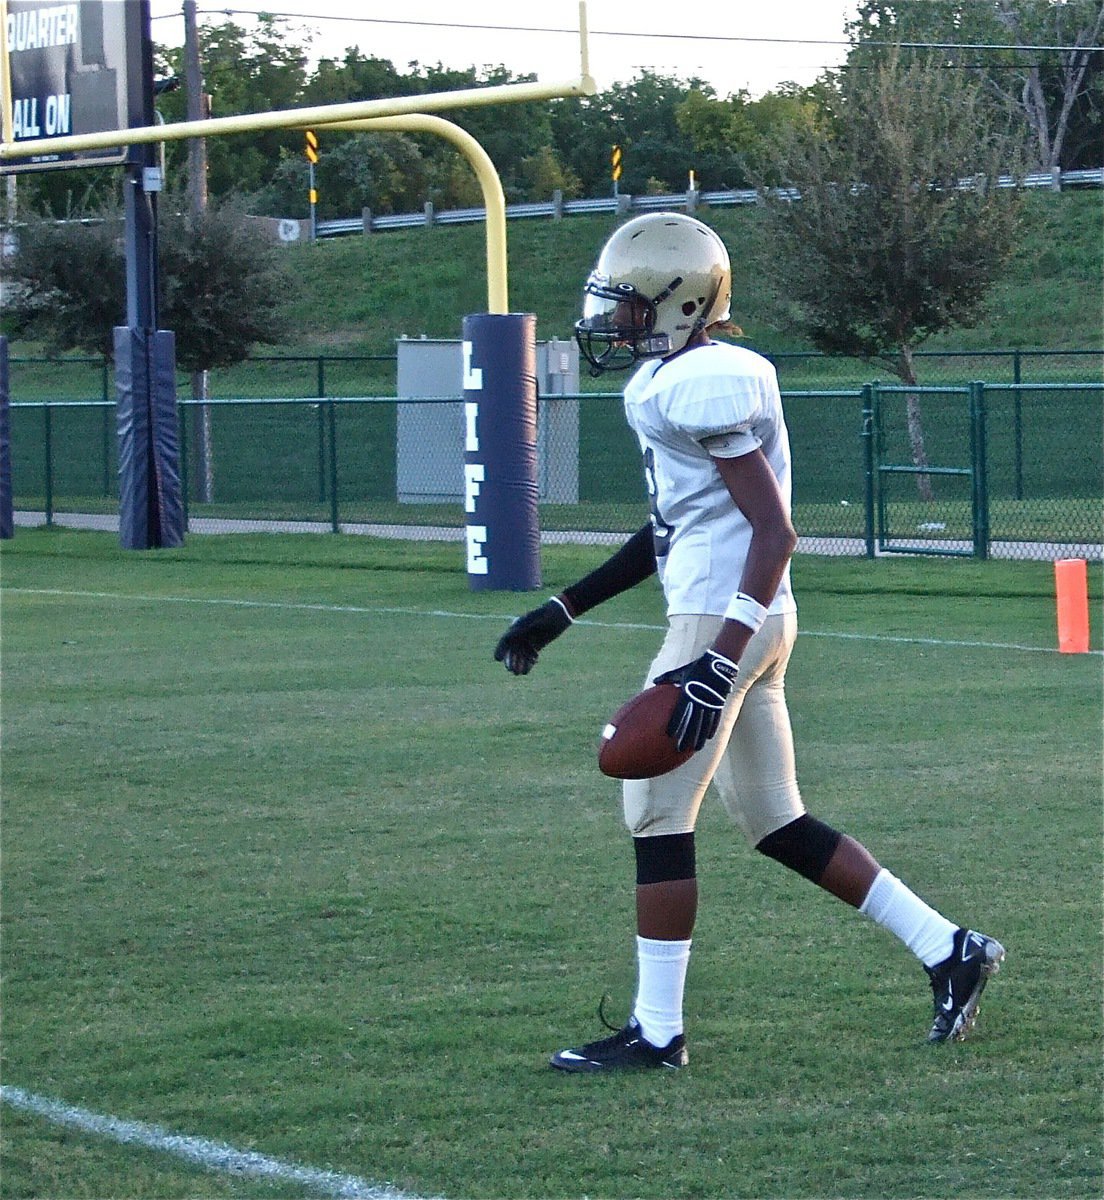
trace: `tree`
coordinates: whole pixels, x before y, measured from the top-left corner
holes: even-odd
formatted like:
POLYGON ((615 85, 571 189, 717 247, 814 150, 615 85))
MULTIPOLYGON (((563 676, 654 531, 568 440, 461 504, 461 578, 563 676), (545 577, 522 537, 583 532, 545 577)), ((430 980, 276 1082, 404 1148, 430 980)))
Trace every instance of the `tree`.
POLYGON ((540 148, 534 155, 522 160, 521 169, 527 192, 532 198, 541 199, 551 196, 557 190, 567 199, 575 198, 581 194, 581 184, 577 176, 560 162, 551 146, 546 145, 540 148))
MULTIPOLYGON (((444 115, 474 137, 486 151, 498 171, 507 201, 526 199, 523 163, 551 142, 548 105, 535 102, 526 102, 479 107, 461 108, 444 115)), ((515 75, 501 66, 480 69, 448 70, 438 65, 422 73, 420 91, 439 92, 534 81, 534 75, 515 75)), ((478 198, 474 203, 481 203, 481 193, 477 187, 471 192, 471 170, 459 163, 455 147, 439 138, 423 136, 420 142, 425 156, 443 165, 445 177, 454 174, 462 192, 478 198)), ((449 203, 447 191, 430 197, 443 205, 449 203)))
POLYGON ((47 215, 60 219, 70 218, 75 214, 96 211, 105 205, 110 205, 118 185, 119 166, 79 167, 22 172, 13 178, 18 197, 16 217, 26 213, 47 215))
POLYGON ((610 158, 612 145, 618 142, 618 134, 603 95, 590 97, 558 99, 550 102, 552 145, 558 159, 581 183, 583 194, 589 196, 609 195, 612 187, 610 158))
POLYGON ((210 204, 202 213, 189 213, 182 202, 173 205, 161 223, 159 238, 161 281, 160 325, 176 332, 176 362, 181 369, 194 372, 233 365, 244 360, 256 345, 280 345, 289 330, 285 306, 296 285, 279 246, 237 203, 224 201, 210 204))
MULTIPOLYGON (((1014 164, 1014 138, 993 123, 977 80, 919 61, 905 63, 892 51, 876 67, 846 72, 833 115, 835 136, 830 139, 798 130, 778 155, 777 176, 801 194, 797 203, 768 191, 765 209, 772 263, 765 270, 793 324, 820 350, 885 362, 907 384, 917 384, 913 351, 929 337, 954 326, 969 326, 980 317, 986 293, 1012 253, 1020 200, 1016 190, 990 186, 997 176, 1014 164)), ((927 466, 918 397, 908 396, 909 434, 916 466, 927 466)), ((930 496, 927 477, 921 476, 922 492, 930 496)))
POLYGON ((1088 74, 1092 52, 1089 47, 1099 45, 1104 28, 1104 7, 1096 0, 1065 0, 1061 3, 1041 3, 1037 0, 998 0, 998 20, 1016 46, 1023 47, 1042 39, 1054 39, 1053 44, 1075 48, 1059 50, 1047 64, 1036 52, 1025 52, 1028 65, 1023 69, 1020 84, 1020 101, 1034 136, 1039 163, 1048 170, 1060 164, 1064 145, 1077 102, 1088 93, 1085 87, 1086 79, 1095 84, 1096 113, 1099 117, 1100 83, 1100 50, 1096 51, 1096 72, 1088 74))
MULTIPOLYGON (((376 214, 413 211, 424 203, 432 170, 412 137, 397 133, 365 133, 343 134, 319 130, 320 160, 316 170, 319 218, 325 219, 356 216, 366 207, 376 214)), ((302 153, 284 154, 268 185, 251 199, 255 210, 273 216, 305 216, 308 209, 308 165, 302 153)))
MULTIPOLYGON (((190 215, 178 196, 164 205, 159 232, 161 299, 158 324, 175 332, 177 364, 184 370, 199 371, 242 361, 256 344, 277 344, 287 330, 282 307, 294 284, 279 257, 281 251, 256 224, 231 205, 213 204, 202 214, 190 215)), ((5 319, 14 335, 43 341, 52 354, 74 349, 113 358, 113 329, 127 320, 122 216, 116 208, 103 210, 80 221, 59 222, 33 217, 19 229, 18 249, 7 265, 5 319)))
POLYGON ((355 47, 349 47, 341 60, 322 58, 304 88, 304 104, 315 106, 417 94, 417 79, 400 74, 389 60, 364 55, 355 47))
POLYGON ((820 90, 786 84, 754 101, 745 90, 720 101, 695 89, 678 106, 676 117, 679 128, 690 140, 695 161, 703 164, 699 172, 707 176, 711 165, 716 176, 715 186, 748 187, 769 173, 776 143, 795 127, 816 133, 827 121, 820 90))
MULTIPOLYGON (((205 89, 211 96, 211 116, 218 117, 301 107, 306 79, 307 52, 277 17, 260 15, 255 30, 248 31, 230 22, 202 25, 199 32, 205 89)), ((281 149, 300 152, 302 139, 299 132, 278 130, 208 139, 208 183, 211 196, 255 192, 266 184, 279 161, 281 149)), ((184 120, 185 98, 182 90, 164 95, 157 105, 168 122, 184 120)), ((184 78, 183 48, 160 52, 169 70, 184 78)), ((170 177, 182 168, 186 151, 176 142, 167 149, 170 177)))
POLYGON ((113 358, 113 328, 126 320, 125 278, 122 245, 122 220, 117 210, 96 212, 84 220, 55 221, 29 214, 18 228, 16 253, 6 261, 5 325, 12 336, 41 340, 49 354, 77 350, 113 358))
MULTIPOLYGON (((447 69, 439 64, 428 69, 411 62, 409 74, 400 74, 389 61, 361 55, 356 48, 348 48, 342 61, 324 59, 304 90, 306 103, 318 104, 476 88, 532 80, 532 76, 514 76, 504 67, 447 69)), ((470 133, 481 144, 495 164, 508 199, 525 199, 530 173, 525 164, 552 143, 548 104, 533 103, 455 110, 447 118, 470 133)), ((483 195, 469 168, 451 144, 433 135, 419 135, 408 138, 420 156, 420 166, 405 189, 390 171, 388 184, 369 206, 376 211, 412 210, 428 199, 443 207, 479 205, 483 195)), ((345 135, 334 132, 326 138, 331 150, 340 146, 345 135)), ((348 202, 340 215, 350 215, 358 206, 348 202)))
POLYGON ((1104 97, 1104 78, 1099 47, 1104 31, 1104 5, 1095 0, 884 0, 861 0, 849 33, 855 44, 847 62, 854 67, 878 58, 886 41, 917 48, 906 53, 926 55, 925 43, 940 43, 939 60, 946 69, 976 71, 984 80, 989 93, 1027 122, 1036 166, 1046 169, 1072 165, 1065 149, 1072 142, 1075 152, 1091 139, 1097 159, 1090 165, 1099 165, 1099 134, 1104 97))
POLYGON ((645 192, 649 179, 659 179, 666 191, 685 190, 690 169, 694 169, 706 185, 723 186, 713 163, 702 161, 690 147, 678 119, 679 107, 693 91, 712 99, 714 91, 700 79, 683 80, 642 71, 629 82, 616 84, 596 97, 553 101, 551 122, 552 144, 559 161, 579 179, 587 195, 608 194, 611 188, 610 153, 613 144, 622 146, 624 174, 619 189, 627 194, 645 192))

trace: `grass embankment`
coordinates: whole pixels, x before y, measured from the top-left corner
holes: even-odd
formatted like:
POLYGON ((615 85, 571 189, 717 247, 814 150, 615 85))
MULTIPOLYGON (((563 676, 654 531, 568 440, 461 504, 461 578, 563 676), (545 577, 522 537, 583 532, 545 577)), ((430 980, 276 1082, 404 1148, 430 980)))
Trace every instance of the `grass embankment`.
MULTIPOLYGON (((305 353, 389 353, 400 336, 458 337, 460 314, 486 311, 485 231, 482 225, 410 229, 333 239, 288 248, 299 287, 291 302, 297 334, 285 349, 305 353)), ((1020 240, 1004 279, 992 290, 986 318, 974 329, 952 331, 928 343, 928 349, 1097 348, 1102 341, 1102 275, 1104 271, 1104 192, 1097 190, 1027 196, 1020 240)), ((601 244, 620 219, 607 214, 551 220, 510 220, 507 229, 511 310, 537 313, 539 338, 569 337, 578 309, 581 285, 601 244)), ((703 209, 699 214, 723 235, 732 255, 734 282, 733 314, 752 346, 770 352, 811 349, 805 342, 763 319, 762 287, 755 264, 763 235, 755 209, 739 208, 703 209)))

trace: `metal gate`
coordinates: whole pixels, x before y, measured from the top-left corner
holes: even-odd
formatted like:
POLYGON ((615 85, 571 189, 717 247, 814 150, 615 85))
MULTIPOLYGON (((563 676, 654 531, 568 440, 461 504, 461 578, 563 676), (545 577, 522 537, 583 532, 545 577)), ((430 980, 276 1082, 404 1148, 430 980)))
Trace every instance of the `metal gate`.
POLYGON ((986 559, 989 553, 989 510, 986 474, 986 421, 985 388, 981 382, 961 387, 913 387, 875 383, 864 387, 863 433, 866 450, 867 551, 871 557, 878 552, 962 556, 986 559))

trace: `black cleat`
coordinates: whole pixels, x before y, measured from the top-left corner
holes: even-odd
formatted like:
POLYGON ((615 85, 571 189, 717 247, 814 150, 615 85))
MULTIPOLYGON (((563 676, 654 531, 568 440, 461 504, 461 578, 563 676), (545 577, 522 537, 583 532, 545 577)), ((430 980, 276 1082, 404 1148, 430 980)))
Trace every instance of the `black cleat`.
POLYGON ((934 999, 934 1021, 927 1039, 933 1043, 964 1040, 972 1030, 978 1014, 980 996, 990 976, 996 973, 1005 956, 1004 947, 994 939, 973 931, 960 928, 955 932, 951 956, 932 968, 925 968, 930 978, 934 999))
POLYGON ((569 1072, 593 1072, 611 1070, 658 1068, 678 1069, 689 1064, 684 1034, 677 1035, 663 1048, 656 1047, 645 1039, 635 1018, 631 1018, 626 1025, 611 1036, 584 1045, 576 1049, 565 1049, 551 1056, 550 1067, 569 1072))

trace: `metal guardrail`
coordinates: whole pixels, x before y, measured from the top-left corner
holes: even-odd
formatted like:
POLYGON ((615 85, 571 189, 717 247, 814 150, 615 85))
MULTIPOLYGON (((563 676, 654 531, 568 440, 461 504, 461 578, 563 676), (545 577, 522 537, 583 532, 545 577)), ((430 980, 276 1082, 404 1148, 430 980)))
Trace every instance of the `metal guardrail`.
MULTIPOLYGON (((592 213, 636 212, 661 211, 684 208, 692 209, 698 204, 710 207, 734 206, 758 203, 761 194, 755 188, 651 195, 627 195, 556 201, 525 202, 506 206, 506 219, 545 218, 592 213)), ((485 210, 481 207, 437 211, 429 206, 421 212, 375 215, 367 219, 370 231, 417 227, 429 224, 459 224, 479 222, 485 220, 485 210)), ((1020 185, 1027 188, 1104 187, 1104 167, 1094 169, 1030 173, 1018 181, 1007 175, 999 177, 996 186, 1004 188, 1020 185)), ((363 216, 318 221, 316 226, 319 238, 365 232, 365 220, 363 216)), ((801 199, 797 189, 779 189, 777 193, 789 199, 801 199)), ((976 187, 976 180, 962 180, 959 185, 963 189, 976 187)))

